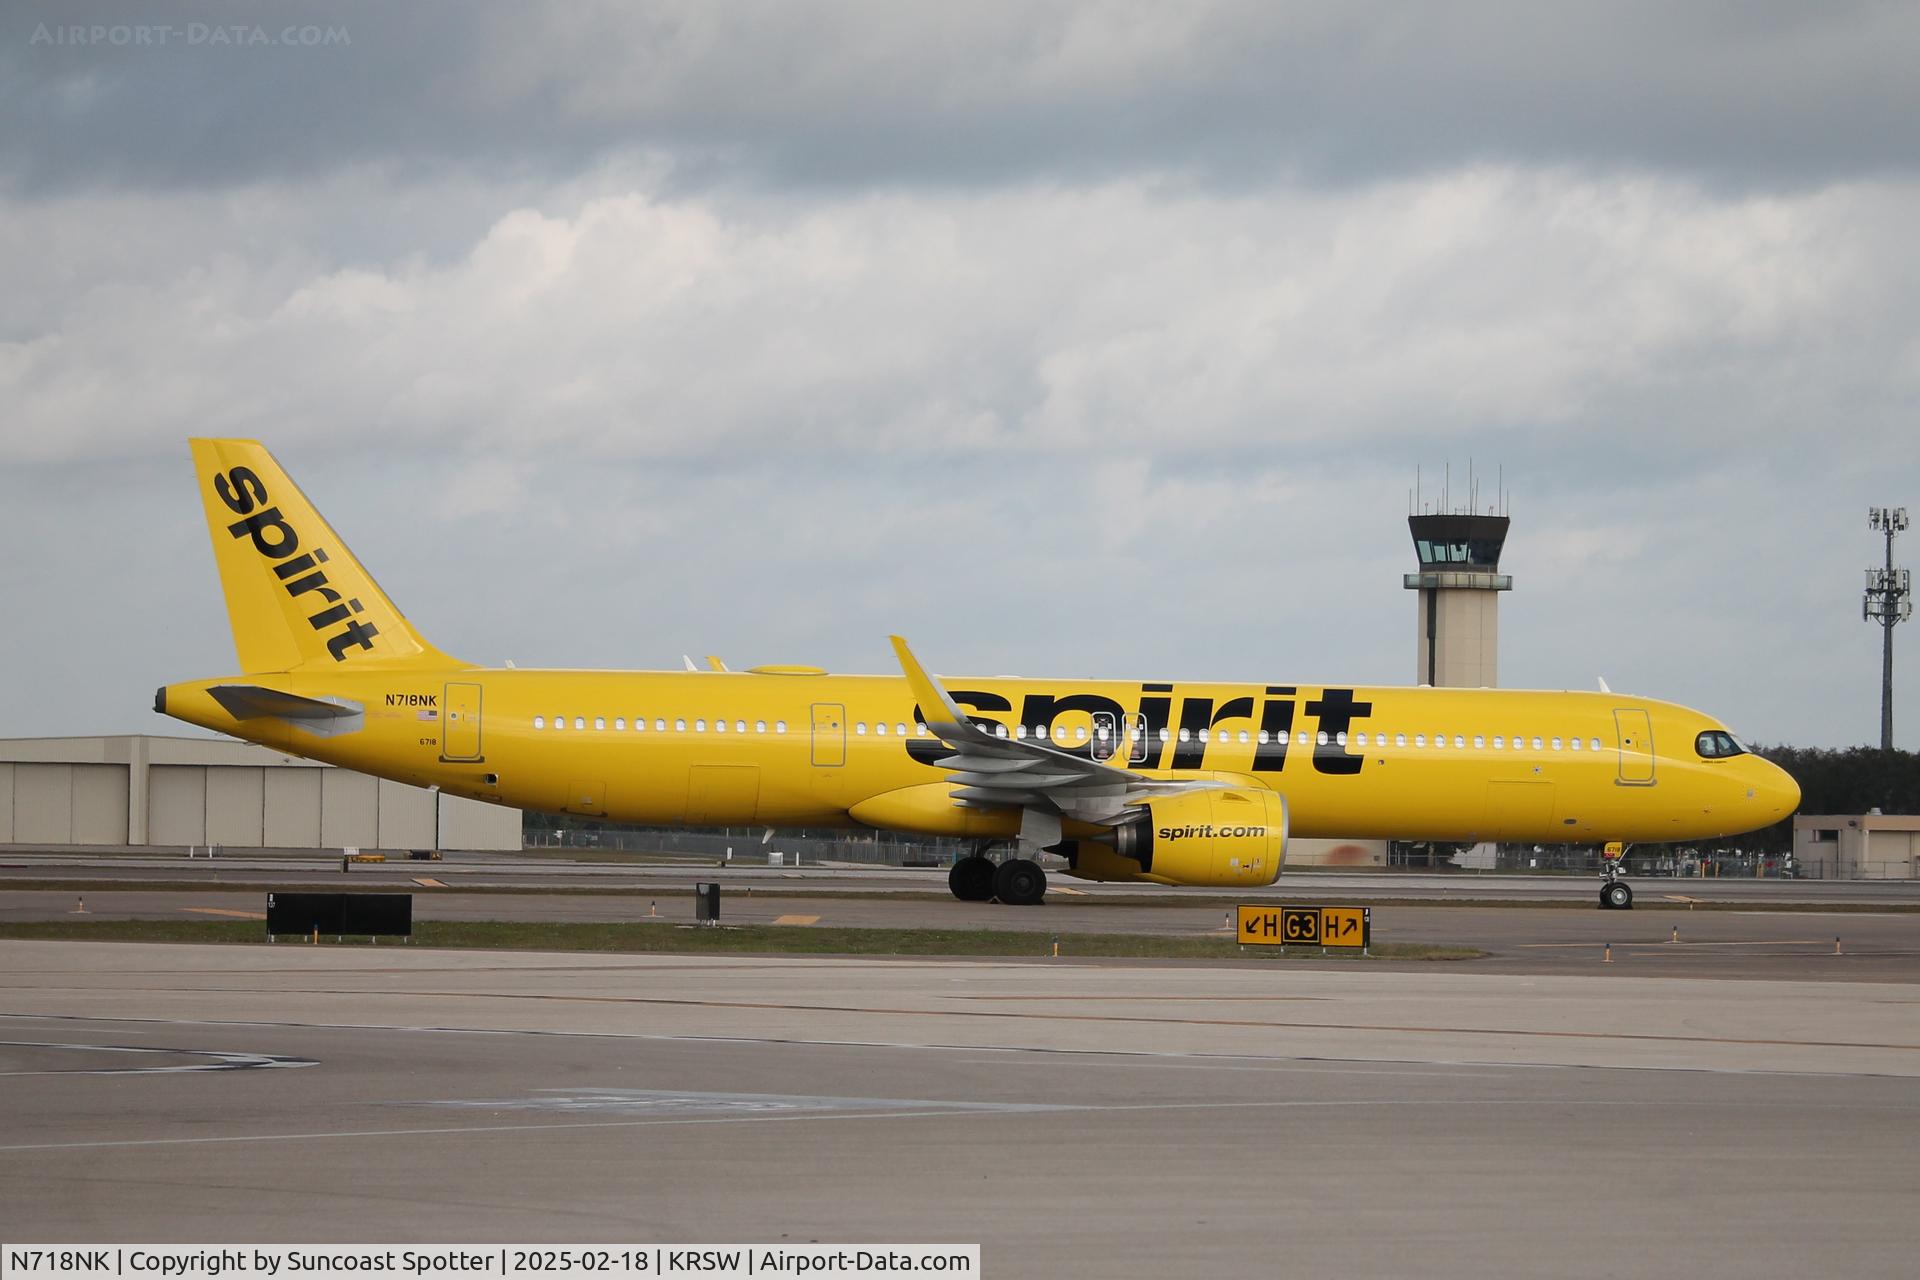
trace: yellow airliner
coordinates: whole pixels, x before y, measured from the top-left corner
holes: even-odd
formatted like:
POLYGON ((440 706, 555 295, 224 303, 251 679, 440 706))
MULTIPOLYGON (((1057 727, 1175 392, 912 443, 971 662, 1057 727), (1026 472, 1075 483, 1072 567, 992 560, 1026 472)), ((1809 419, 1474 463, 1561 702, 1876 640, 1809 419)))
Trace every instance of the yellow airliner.
MULTIPOLYGON (((879 829, 975 839, 977 852, 956 862, 949 883, 960 899, 1035 904, 1047 887, 1035 851, 1058 852, 1079 879, 1229 887, 1268 885, 1281 873, 1287 836, 1560 842, 1696 840, 1755 829, 1794 811, 1800 790, 1785 772, 1746 751, 1718 720, 1675 704, 1607 693, 995 678, 936 680, 895 636, 901 675, 841 676, 802 666, 635 672, 480 668, 433 648, 394 605, 263 446, 254 441, 201 439, 191 445, 242 674, 159 689, 155 710, 239 738, 377 776, 500 804, 649 824, 879 829)), ((1605 905, 1630 906, 1630 888, 1613 875, 1601 890, 1605 905)))

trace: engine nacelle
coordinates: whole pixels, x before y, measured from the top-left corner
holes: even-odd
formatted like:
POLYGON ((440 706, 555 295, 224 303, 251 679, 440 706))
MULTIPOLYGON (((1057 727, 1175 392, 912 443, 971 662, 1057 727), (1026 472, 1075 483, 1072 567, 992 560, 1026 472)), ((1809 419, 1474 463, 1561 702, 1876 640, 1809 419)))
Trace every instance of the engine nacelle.
POLYGON ((1112 842, 1080 840, 1071 852, 1071 875, 1092 880, 1141 881, 1173 885, 1230 887, 1270 885, 1282 871, 1287 825, 1285 802, 1279 794, 1262 787, 1194 791, 1141 804, 1141 815, 1115 827, 1112 842))

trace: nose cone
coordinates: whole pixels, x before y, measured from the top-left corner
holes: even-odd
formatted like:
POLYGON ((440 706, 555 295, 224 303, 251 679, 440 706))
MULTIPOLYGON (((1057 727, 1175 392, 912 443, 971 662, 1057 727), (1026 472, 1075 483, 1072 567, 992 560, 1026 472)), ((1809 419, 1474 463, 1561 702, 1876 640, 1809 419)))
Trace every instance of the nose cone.
POLYGON ((1760 768, 1760 777, 1755 786, 1755 799, 1770 813, 1770 820, 1776 820, 1796 812, 1801 799, 1801 788, 1795 779, 1783 769, 1768 761, 1755 759, 1760 768))

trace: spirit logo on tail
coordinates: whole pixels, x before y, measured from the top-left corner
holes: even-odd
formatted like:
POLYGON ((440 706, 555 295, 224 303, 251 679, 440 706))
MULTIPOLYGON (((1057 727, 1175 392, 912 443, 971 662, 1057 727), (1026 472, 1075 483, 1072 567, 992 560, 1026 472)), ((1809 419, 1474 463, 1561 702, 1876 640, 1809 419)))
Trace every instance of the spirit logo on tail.
POLYGON ((237 467, 214 478, 214 490, 228 509, 244 518, 227 525, 227 532, 236 539, 249 537, 256 552, 273 563, 273 571, 291 598, 315 591, 326 606, 306 619, 315 631, 324 631, 338 623, 346 624, 339 632, 327 638, 327 649, 336 662, 343 660, 350 645, 370 651, 373 638, 379 634, 377 626, 350 616, 364 612, 359 599, 344 599, 330 584, 322 565, 330 558, 323 547, 300 554, 301 537, 276 506, 265 506, 271 499, 266 487, 249 467, 237 467))

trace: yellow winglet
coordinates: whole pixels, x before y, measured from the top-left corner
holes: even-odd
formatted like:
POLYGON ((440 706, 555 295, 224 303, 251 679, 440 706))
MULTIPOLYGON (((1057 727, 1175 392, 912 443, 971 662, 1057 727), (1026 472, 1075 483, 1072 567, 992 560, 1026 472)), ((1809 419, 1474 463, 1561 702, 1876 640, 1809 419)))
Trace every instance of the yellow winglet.
POLYGON ((924 719, 931 726, 943 723, 959 730, 969 725, 967 718, 943 688, 925 670, 913 655, 904 638, 890 635, 890 641, 924 719), (946 719, 941 721, 935 716, 935 707, 944 712, 946 719))

